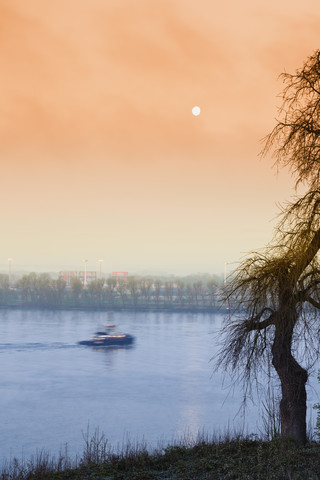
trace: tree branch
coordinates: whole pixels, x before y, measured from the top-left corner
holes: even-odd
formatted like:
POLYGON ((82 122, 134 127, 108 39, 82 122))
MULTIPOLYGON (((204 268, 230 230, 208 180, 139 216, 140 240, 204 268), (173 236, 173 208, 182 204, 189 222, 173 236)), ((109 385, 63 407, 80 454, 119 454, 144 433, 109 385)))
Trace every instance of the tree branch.
POLYGON ((251 319, 247 320, 247 332, 256 330, 259 331, 266 329, 269 326, 273 324, 276 317, 276 313, 270 308, 266 307, 255 317, 251 319), (260 321, 261 317, 263 316, 265 312, 270 312, 271 314, 268 318, 262 321, 260 321))
POLYGON ((320 303, 314 299, 308 294, 305 292, 301 292, 301 294, 299 296, 301 300, 309 303, 316 308, 320 310, 320 303))
POLYGON ((300 262, 296 265, 297 272, 298 276, 297 277, 298 279, 307 267, 312 261, 318 252, 320 248, 320 229, 318 230, 317 230, 312 239, 305 253, 304 253, 302 261, 300 262))

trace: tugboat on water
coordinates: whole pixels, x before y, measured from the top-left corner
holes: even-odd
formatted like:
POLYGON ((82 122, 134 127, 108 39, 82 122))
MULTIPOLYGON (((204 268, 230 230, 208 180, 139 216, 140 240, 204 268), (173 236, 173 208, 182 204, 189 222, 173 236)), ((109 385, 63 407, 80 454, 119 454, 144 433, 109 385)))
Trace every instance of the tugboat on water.
POLYGON ((104 347, 111 346, 123 346, 132 344, 134 342, 134 338, 132 335, 123 333, 119 331, 117 331, 115 325, 109 325, 105 327, 104 331, 98 331, 88 340, 79 341, 78 344, 83 345, 104 347))

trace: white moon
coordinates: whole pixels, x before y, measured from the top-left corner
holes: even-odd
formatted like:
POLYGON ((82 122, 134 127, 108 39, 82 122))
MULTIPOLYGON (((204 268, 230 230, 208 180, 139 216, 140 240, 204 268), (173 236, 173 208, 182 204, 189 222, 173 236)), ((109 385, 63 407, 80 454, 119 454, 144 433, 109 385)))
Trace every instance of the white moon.
POLYGON ((200 111, 200 107, 196 106, 195 105, 192 109, 192 113, 194 116, 198 116, 199 115, 201 110, 200 111))

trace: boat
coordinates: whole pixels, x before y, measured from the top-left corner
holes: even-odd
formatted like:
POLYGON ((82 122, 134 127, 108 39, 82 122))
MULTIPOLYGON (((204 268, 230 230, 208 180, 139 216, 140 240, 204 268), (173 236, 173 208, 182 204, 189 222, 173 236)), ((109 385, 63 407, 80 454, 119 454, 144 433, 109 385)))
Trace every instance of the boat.
POLYGON ((109 325, 104 327, 104 331, 99 331, 92 335, 90 339, 88 340, 79 341, 78 344, 83 345, 104 347, 113 346, 124 346, 132 344, 134 341, 134 336, 117 331, 115 325, 109 325))

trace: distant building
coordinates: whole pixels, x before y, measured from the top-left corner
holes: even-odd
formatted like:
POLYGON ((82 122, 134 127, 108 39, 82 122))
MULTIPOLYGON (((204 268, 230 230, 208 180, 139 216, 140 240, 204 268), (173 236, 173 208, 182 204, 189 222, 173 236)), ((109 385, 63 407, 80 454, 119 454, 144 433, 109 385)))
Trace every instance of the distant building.
POLYGON ((112 273, 112 277, 117 279, 117 283, 123 282, 121 283, 127 283, 128 277, 128 272, 122 271, 113 271, 112 273))
POLYGON ((59 278, 61 278, 66 282, 67 286, 70 286, 72 278, 78 278, 82 283, 84 285, 96 280, 97 280, 97 272, 95 271, 60 271, 59 274, 59 278))

